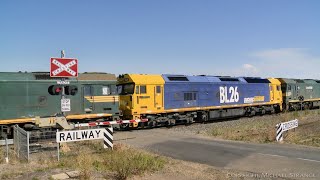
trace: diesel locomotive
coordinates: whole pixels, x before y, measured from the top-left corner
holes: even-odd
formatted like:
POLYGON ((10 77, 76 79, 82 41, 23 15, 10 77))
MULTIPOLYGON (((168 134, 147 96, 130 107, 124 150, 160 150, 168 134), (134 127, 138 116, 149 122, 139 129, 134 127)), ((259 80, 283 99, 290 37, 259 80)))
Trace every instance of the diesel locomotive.
MULTIPOLYGON (((120 109, 124 117, 135 119, 146 118, 149 120, 147 126, 154 127, 164 125, 173 125, 179 123, 191 123, 195 121, 204 121, 229 118, 234 117, 259 115, 276 113, 284 111, 289 111, 319 108, 320 104, 320 80, 308 79, 265 78, 249 77, 234 77, 206 76, 164 75, 124 74, 118 77, 118 87, 120 90, 120 109)), ((131 125, 135 127, 141 126, 137 123, 131 125)))
MULTIPOLYGON (((147 118, 149 127, 153 127, 165 125, 174 125, 180 123, 191 123, 195 121, 204 121, 234 117, 245 116, 253 116, 257 114, 275 113, 282 111, 283 102, 282 97, 281 83, 279 79, 272 78, 268 79, 247 77, 229 77, 207 76, 164 75, 123 74, 118 77, 118 85, 120 100, 120 110, 122 111, 124 118, 134 119, 147 118)), ((136 128, 139 124, 133 124, 136 128)))
POLYGON ((76 123, 95 121, 113 121, 119 119, 119 97, 116 90, 116 77, 114 74, 102 73, 82 73, 76 78, 66 78, 69 84, 63 85, 65 93, 64 97, 70 101, 70 111, 62 113, 61 111, 62 85, 57 83, 62 79, 50 77, 50 73, 42 72, 27 73, 21 72, 0 72, 0 138, 12 133, 12 125, 17 124, 27 129, 33 129, 39 127, 54 127, 68 129, 72 129, 69 122, 76 123))

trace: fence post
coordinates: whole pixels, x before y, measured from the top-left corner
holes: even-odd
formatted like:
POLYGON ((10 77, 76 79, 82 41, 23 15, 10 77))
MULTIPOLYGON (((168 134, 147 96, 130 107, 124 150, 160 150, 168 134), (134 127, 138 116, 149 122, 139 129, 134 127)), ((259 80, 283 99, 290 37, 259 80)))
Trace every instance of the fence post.
POLYGON ((9 151, 8 140, 6 137, 5 141, 6 147, 6 156, 5 160, 8 165, 9 161, 9 151))
MULTIPOLYGON (((57 144, 57 153, 58 163, 60 160, 60 152, 59 151, 60 147, 60 143, 58 141, 57 144)), ((55 134, 58 134, 59 130, 57 128, 57 133, 55 134)), ((57 138, 57 135, 56 136, 57 138)))
POLYGON ((30 145, 29 141, 30 137, 30 133, 28 131, 27 133, 27 160, 29 163, 29 159, 30 155, 29 156, 30 152, 30 148, 29 145, 30 145))
POLYGON ((20 157, 20 142, 21 144, 20 139, 19 133, 20 133, 18 130, 18 126, 16 126, 16 130, 17 140, 17 155, 19 159, 20 157))

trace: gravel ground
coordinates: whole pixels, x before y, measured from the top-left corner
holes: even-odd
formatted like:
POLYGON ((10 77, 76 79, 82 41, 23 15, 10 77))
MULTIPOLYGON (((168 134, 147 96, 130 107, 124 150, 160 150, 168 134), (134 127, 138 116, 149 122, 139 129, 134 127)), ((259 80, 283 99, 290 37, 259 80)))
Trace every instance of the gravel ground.
POLYGON ((266 121, 275 118, 279 117, 279 115, 268 115, 264 116, 257 116, 249 118, 245 117, 234 119, 230 119, 222 121, 222 120, 217 121, 213 121, 206 123, 195 123, 191 125, 186 126, 182 125, 177 126, 170 128, 175 131, 179 131, 184 133, 197 134, 206 134, 213 128, 226 128, 235 127, 241 125, 249 125, 253 123, 261 121, 266 121))
POLYGON ((284 113, 269 115, 249 117, 243 117, 241 118, 216 121, 212 121, 207 123, 196 123, 189 125, 180 125, 169 128, 171 131, 178 132, 181 134, 187 134, 200 135, 218 139, 236 140, 243 141, 259 143, 269 143, 276 142, 275 139, 276 125, 279 123, 289 121, 295 119, 299 119, 299 125, 296 129, 288 131, 284 133, 285 140, 284 143, 303 145, 311 146, 320 147, 320 109, 315 110, 301 111, 296 112, 284 113))

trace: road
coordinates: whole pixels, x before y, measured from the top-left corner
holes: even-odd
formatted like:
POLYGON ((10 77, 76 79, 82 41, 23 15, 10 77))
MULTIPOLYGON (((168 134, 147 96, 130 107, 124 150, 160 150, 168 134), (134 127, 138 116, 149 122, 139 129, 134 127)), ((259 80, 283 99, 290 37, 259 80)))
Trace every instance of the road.
POLYGON ((210 165, 213 166, 226 169, 233 169, 253 173, 257 173, 258 176, 263 175, 269 177, 281 177, 285 179, 320 179, 320 148, 313 148, 293 145, 279 144, 258 144, 221 140, 214 139, 207 137, 172 131, 173 130, 162 128, 164 129, 157 129, 128 132, 119 132, 114 135, 115 142, 120 142, 148 150, 177 159, 210 165))

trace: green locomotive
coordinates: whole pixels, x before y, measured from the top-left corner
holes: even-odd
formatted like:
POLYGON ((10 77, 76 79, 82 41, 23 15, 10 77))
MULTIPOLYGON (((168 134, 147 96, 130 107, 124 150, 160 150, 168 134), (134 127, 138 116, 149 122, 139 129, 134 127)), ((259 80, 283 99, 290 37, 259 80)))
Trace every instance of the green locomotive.
POLYGON ((319 108, 320 104, 320 82, 319 80, 307 79, 295 79, 279 78, 281 85, 283 101, 283 107, 284 109, 289 111, 296 110, 308 109, 319 108))
POLYGON ((77 123, 92 121, 111 121, 119 119, 119 98, 116 91, 116 78, 114 74, 102 73, 82 73, 76 78, 66 78, 66 81, 61 81, 61 78, 51 78, 49 73, 45 72, 35 72, 31 73, 23 72, 0 72, 0 138, 12 133, 12 126, 17 123, 22 127, 30 129, 40 127, 57 127, 61 126, 65 129, 71 129, 68 122, 77 123), (64 98, 70 102, 70 111, 62 113, 61 104, 62 93, 63 89, 65 94, 64 98), (61 85, 65 82, 69 83, 61 85))

